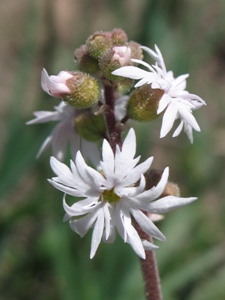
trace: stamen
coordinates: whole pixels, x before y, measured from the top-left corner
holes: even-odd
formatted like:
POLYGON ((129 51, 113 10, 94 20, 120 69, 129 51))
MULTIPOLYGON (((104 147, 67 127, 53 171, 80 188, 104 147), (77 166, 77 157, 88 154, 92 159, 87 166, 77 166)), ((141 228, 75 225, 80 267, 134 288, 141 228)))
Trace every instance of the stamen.
POLYGON ((119 201, 120 197, 116 194, 115 194, 113 189, 109 190, 105 190, 102 194, 103 199, 108 202, 110 203, 119 201))

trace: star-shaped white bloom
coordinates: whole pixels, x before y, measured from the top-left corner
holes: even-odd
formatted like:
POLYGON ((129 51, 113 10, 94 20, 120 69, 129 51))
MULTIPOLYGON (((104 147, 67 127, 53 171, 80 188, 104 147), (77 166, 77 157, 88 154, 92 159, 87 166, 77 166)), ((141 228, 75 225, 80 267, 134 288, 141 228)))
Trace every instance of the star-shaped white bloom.
POLYGON ((141 258, 145 259, 145 250, 154 250, 158 247, 146 240, 142 241, 132 223, 133 218, 137 222, 144 232, 162 241, 165 241, 165 237, 147 216, 144 212, 155 214, 162 214, 175 208, 187 204, 197 199, 193 197, 189 198, 184 198, 169 196, 159 199, 167 183, 169 172, 168 168, 164 169, 161 179, 157 185, 148 190, 145 190, 145 178, 143 174, 149 169, 153 159, 152 157, 137 166, 140 157, 134 158, 136 150, 136 139, 134 130, 131 128, 124 141, 121 149, 117 146, 115 154, 113 152, 108 142, 104 139, 102 149, 102 160, 100 163, 100 170, 98 171, 88 166, 85 162, 83 157, 79 151, 76 156, 75 163, 72 160, 69 168, 52 156, 50 161, 52 169, 57 176, 49 180, 52 185, 66 194, 76 197, 80 197, 84 200, 77 201, 71 207, 66 203, 64 195, 63 204, 66 213, 64 220, 69 221, 71 228, 82 237, 93 227, 90 258, 93 258, 102 239, 105 243, 112 243, 115 238, 115 229, 125 242, 130 244, 133 249, 141 258))
POLYGON ((96 145, 81 138, 76 132, 74 128, 74 120, 77 114, 77 110, 69 105, 62 101, 59 105, 54 107, 55 111, 38 111, 34 112, 35 119, 31 120, 27 122, 28 125, 48 122, 51 121, 58 121, 58 123, 55 127, 50 135, 46 138, 41 147, 37 155, 38 158, 42 152, 51 145, 52 149, 53 156, 60 160, 63 160, 66 153, 68 144, 70 145, 71 154, 73 158, 79 149, 83 151, 82 152, 85 158, 91 158, 92 162, 96 163, 100 160, 99 151, 96 145))
POLYGON ((205 102, 198 96, 194 94, 190 94, 186 89, 186 78, 190 75, 186 74, 174 78, 172 71, 167 71, 162 55, 158 47, 156 45, 154 51, 146 47, 142 47, 155 61, 155 65, 150 65, 142 60, 132 59, 133 62, 140 64, 148 69, 147 71, 135 66, 124 66, 112 72, 113 75, 131 78, 132 79, 139 80, 135 86, 137 88, 145 84, 151 84, 152 89, 161 89, 165 91, 159 103, 157 114, 164 112, 161 130, 160 133, 160 138, 165 137, 172 128, 176 119, 180 119, 180 124, 173 134, 173 137, 178 136, 183 127, 191 143, 193 139, 192 129, 200 132, 200 128, 191 111, 201 107, 205 102))

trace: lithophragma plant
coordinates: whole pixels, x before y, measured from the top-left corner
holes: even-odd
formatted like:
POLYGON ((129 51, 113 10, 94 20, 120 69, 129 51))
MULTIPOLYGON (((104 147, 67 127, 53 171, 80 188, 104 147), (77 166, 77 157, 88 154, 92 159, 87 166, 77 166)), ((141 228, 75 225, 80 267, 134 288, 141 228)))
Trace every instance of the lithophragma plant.
POLYGON ((133 41, 129 42, 125 32, 120 29, 115 29, 110 32, 96 32, 87 39, 86 44, 75 50, 75 60, 76 68, 72 71, 62 71, 57 75, 48 75, 47 71, 43 68, 41 83, 43 90, 53 97, 62 99, 54 108, 54 111, 40 111, 34 112, 35 118, 26 124, 33 124, 54 121, 58 122, 51 134, 47 137, 38 153, 39 156, 48 146, 52 146, 52 156, 50 160, 51 167, 56 176, 48 180, 54 187, 63 192, 63 207, 65 211, 64 221, 68 221, 71 229, 82 237, 93 227, 91 245, 90 258, 94 257, 101 241, 108 243, 114 243, 116 230, 122 239, 132 247, 136 254, 140 257, 146 289, 146 299, 161 299, 161 295, 157 270, 154 254, 154 250, 158 248, 153 242, 152 237, 162 241, 167 239, 154 223, 163 214, 175 208, 192 202, 198 198, 194 197, 184 198, 179 196, 179 187, 168 182, 169 168, 159 173, 153 170, 149 172, 153 157, 139 164, 140 156, 136 157, 136 137, 134 129, 129 127, 129 119, 141 122, 150 122, 157 118, 162 116, 162 124, 160 132, 160 138, 164 137, 169 133, 177 118, 181 121, 172 136, 178 136, 183 128, 192 144, 193 140, 192 130, 200 131, 200 128, 192 112, 206 104, 200 97, 185 90, 188 73, 175 78, 172 71, 167 71, 162 54, 157 46, 152 50, 133 41), (72 157, 69 168, 63 162, 69 144, 72 157), (143 61, 143 51, 151 57, 152 61, 151 65, 143 61), (66 201, 66 195, 74 196, 74 203, 70 207, 66 201), (126 131, 124 141, 121 136, 123 131, 126 131))

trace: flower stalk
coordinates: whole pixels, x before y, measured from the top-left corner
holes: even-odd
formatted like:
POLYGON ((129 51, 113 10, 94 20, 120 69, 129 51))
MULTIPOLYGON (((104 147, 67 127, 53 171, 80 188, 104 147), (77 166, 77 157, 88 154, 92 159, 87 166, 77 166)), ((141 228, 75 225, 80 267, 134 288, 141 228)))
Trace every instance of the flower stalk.
POLYGON ((117 124, 114 109, 115 96, 114 95, 114 88, 112 84, 108 84, 108 82, 107 82, 104 87, 105 102, 106 104, 104 111, 105 116, 106 124, 108 131, 109 139, 109 143, 114 153, 115 153, 116 147, 117 144, 121 149, 122 142, 121 141, 121 134, 117 126, 115 125, 117 124))
MULTIPOLYGON (((146 300, 160 300, 164 299, 162 297, 160 280, 155 252, 153 251, 146 251, 146 258, 144 259, 140 258, 140 262, 142 271, 143 278, 145 286, 145 294, 146 300)), ((135 227, 141 239, 146 240, 147 240, 152 243, 152 238, 142 230, 140 226, 135 222, 135 227)))
POLYGON ((39 154, 51 145, 53 154, 50 160, 51 167, 56 176, 48 180, 54 187, 64 193, 63 200, 63 207, 65 211, 64 221, 68 221, 71 229, 82 237, 92 228, 90 259, 94 257, 101 242, 113 243, 116 237, 116 230, 124 242, 132 247, 135 253, 139 256, 145 285, 146 300, 162 300, 159 275, 154 250, 159 247, 153 243, 153 237, 163 242, 167 239, 154 223, 157 219, 161 219, 163 214, 177 208, 195 201, 197 197, 181 198, 176 184, 168 183, 169 171, 168 167, 163 171, 157 172, 149 169, 154 157, 150 157, 139 164, 140 156, 136 156, 136 139, 135 130, 131 128, 122 142, 121 132, 127 129, 126 123, 130 120, 141 122, 150 122, 157 118, 162 116, 162 126, 160 132, 160 138, 165 137, 172 129, 177 119, 181 121, 172 136, 178 136, 183 129, 192 144, 193 140, 193 129, 200 132, 200 128, 192 112, 205 104, 204 100, 186 90, 186 81, 188 73, 175 78, 172 71, 167 71, 162 54, 156 45, 155 50, 142 46, 135 42, 128 42, 126 34, 122 29, 115 29, 110 32, 97 31, 88 38, 86 44, 75 50, 76 71, 62 71, 57 75, 48 75, 47 71, 43 68, 41 84, 44 91, 53 97, 63 99, 52 111, 34 111, 35 118, 26 124, 34 124, 54 121, 58 122, 52 132, 45 140, 41 147, 39 154), (70 147, 72 159, 69 167, 62 162, 67 152, 68 143, 70 147), (143 61, 142 49, 152 58, 153 64, 149 64, 143 61), (74 197, 75 201, 71 206, 67 204, 66 195, 74 197), (101 152, 95 143, 102 140, 101 152))

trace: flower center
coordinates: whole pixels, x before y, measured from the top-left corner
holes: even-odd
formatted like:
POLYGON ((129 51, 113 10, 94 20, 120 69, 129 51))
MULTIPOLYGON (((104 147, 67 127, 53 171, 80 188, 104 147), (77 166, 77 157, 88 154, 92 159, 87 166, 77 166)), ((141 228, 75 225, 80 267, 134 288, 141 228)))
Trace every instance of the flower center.
POLYGON ((120 198, 119 196, 115 194, 113 189, 109 190, 105 190, 102 194, 102 198, 103 196, 104 201, 106 201, 110 203, 114 202, 118 202, 120 198))

